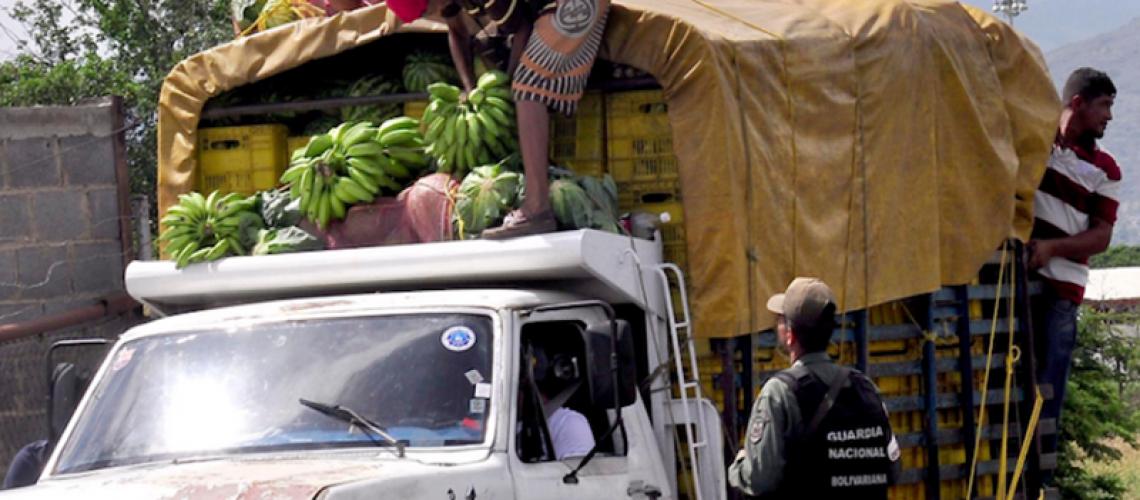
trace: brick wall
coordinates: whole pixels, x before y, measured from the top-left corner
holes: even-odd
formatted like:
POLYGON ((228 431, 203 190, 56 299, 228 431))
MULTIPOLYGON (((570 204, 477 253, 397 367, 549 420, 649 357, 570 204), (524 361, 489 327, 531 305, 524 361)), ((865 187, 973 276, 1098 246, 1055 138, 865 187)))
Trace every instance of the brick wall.
MULTIPOLYGON (((123 270, 130 257, 130 224, 126 201, 128 191, 121 106, 117 99, 108 98, 88 105, 68 107, 0 108, 0 325, 31 320, 91 305, 106 294, 123 290, 123 270)), ((92 324, 0 344, 0 475, 6 472, 11 456, 25 443, 43 437, 46 427, 44 404, 46 389, 44 355, 49 344, 61 338, 92 336, 112 338, 140 320, 134 314, 97 321, 92 324)), ((69 358, 87 366, 95 366, 103 354, 96 349, 69 358)))

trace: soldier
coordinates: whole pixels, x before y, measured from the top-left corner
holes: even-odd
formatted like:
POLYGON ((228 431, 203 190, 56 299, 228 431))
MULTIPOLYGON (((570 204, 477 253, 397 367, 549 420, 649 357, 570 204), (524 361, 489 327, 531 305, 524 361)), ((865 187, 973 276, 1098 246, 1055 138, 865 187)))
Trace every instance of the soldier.
POLYGON ((888 485, 893 484, 898 472, 899 446, 891 430, 886 409, 873 383, 860 371, 835 364, 826 352, 835 325, 836 303, 833 293, 825 283, 815 278, 795 278, 784 293, 770 297, 767 308, 777 315, 778 347, 787 349, 794 366, 767 380, 752 411, 744 446, 728 469, 729 482, 744 493, 765 498, 811 498, 886 499, 888 485))

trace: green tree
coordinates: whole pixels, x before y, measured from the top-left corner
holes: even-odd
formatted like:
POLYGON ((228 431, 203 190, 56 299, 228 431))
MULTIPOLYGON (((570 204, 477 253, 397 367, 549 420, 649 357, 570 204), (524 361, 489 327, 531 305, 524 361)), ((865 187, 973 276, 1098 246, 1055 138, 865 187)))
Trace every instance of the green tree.
POLYGON ((87 99, 108 95, 124 96, 129 126, 127 134, 131 187, 134 193, 153 194, 156 180, 156 109, 163 79, 180 60, 232 38, 227 0, 65 0, 54 2, 34 2, 20 0, 8 12, 32 37, 18 45, 20 55, 14 60, 0 63, 0 105, 12 106, 73 104, 87 99))
POLYGON ((1125 267, 1140 266, 1140 246, 1117 245, 1113 246, 1103 253, 1096 255, 1091 258, 1089 263, 1091 268, 1102 268, 1125 267))
POLYGON ((1137 352, 1135 334, 1128 331, 1140 324, 1140 313, 1101 312, 1082 307, 1078 327, 1078 343, 1074 355, 1072 372, 1068 383, 1062 423, 1057 475, 1057 482, 1065 498, 1096 499, 1123 499, 1125 488, 1118 476, 1093 474, 1081 467, 1082 462, 1088 460, 1101 462, 1118 461, 1122 454, 1107 444, 1110 439, 1119 438, 1131 446, 1137 447, 1136 437, 1140 429, 1140 414, 1131 397, 1140 381, 1140 352, 1137 352))

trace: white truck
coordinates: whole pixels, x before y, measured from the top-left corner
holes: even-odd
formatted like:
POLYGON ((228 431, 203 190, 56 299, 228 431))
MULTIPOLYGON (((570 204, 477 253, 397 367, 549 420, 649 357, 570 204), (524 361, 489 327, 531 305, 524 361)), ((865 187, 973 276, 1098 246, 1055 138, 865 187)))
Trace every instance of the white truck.
POLYGON ((712 402, 701 398, 680 270, 661 260, 661 243, 587 230, 495 241, 465 241, 225 259, 176 270, 171 262, 133 262, 125 272, 128 293, 164 317, 129 330, 114 344, 60 438, 37 485, 8 492, 6 498, 174 498, 613 499, 726 498, 726 486, 720 422, 712 402), (596 443, 585 456, 557 459, 548 417, 562 407, 585 416, 596 443))

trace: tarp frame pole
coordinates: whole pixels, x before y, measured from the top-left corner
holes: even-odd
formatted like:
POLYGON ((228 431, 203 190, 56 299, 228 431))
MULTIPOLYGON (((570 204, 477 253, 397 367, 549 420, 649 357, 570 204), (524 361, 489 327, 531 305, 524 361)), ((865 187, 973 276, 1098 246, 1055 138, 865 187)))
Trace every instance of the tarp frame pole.
MULTIPOLYGON (((1031 415, 1037 392, 1035 349, 1035 342, 1028 282, 1028 273, 1026 245, 1017 240, 1012 240, 1014 248, 1014 263, 1017 281, 1013 284, 1016 291, 1015 316, 1017 320, 1017 325, 1010 325, 1010 332, 1020 332, 1020 378, 1025 388, 1020 407, 1020 415, 1031 415)), ((1023 483, 1027 498, 1037 498, 1041 487, 1041 469, 1040 458, 1041 450, 1040 433, 1027 428, 1021 436, 1032 436, 1032 448, 1027 456, 1026 469, 1023 475, 1023 483)))
POLYGON ((927 453, 926 475, 925 479, 926 495, 927 500, 940 500, 940 484, 941 480, 939 458, 939 448, 937 440, 938 430, 937 395, 937 373, 935 345, 933 336, 934 328, 933 320, 934 316, 934 299, 932 294, 927 294, 923 297, 926 304, 926 313, 923 319, 923 354, 922 365, 924 392, 923 396, 925 416, 924 435, 924 443, 927 453))
MULTIPOLYGON (((977 430, 976 417, 974 411, 974 372, 972 360, 972 337, 970 331, 970 303, 968 287, 963 285, 953 287, 955 296, 957 313, 956 332, 959 344, 958 355, 958 366, 961 382, 960 387, 959 406, 962 412, 963 424, 963 440, 968 461, 972 461, 976 452, 975 443, 977 430)), ((969 491, 966 498, 974 498, 975 492, 969 491)), ((978 486, 975 480, 974 487, 978 486)))

